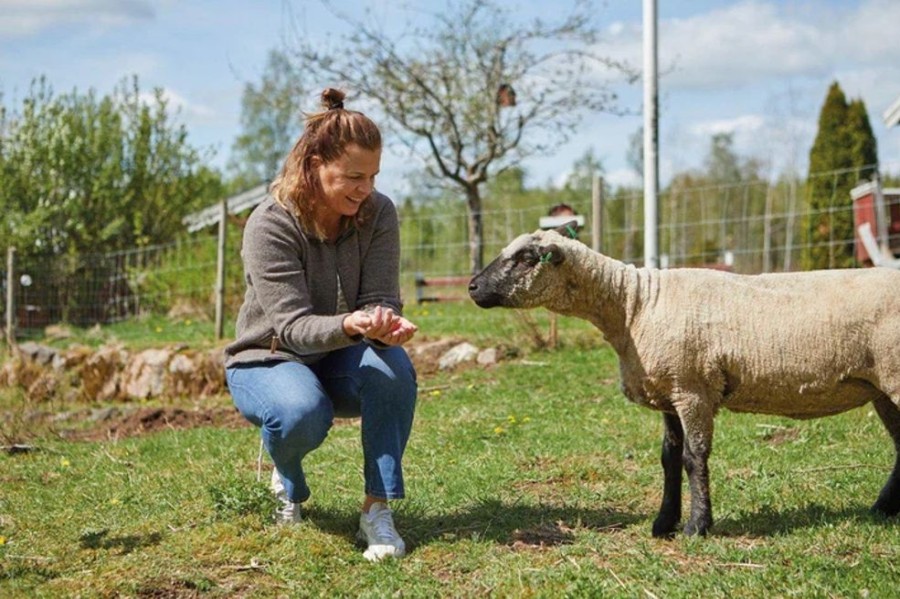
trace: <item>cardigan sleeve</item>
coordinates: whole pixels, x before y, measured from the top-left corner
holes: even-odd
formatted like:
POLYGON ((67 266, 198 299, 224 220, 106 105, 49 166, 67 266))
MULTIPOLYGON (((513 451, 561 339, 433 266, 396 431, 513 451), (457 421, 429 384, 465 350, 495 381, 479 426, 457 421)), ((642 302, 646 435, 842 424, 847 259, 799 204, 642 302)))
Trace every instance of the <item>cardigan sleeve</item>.
POLYGON ((383 196, 383 202, 375 216, 370 240, 360 257, 360 287, 357 299, 357 309, 367 309, 379 305, 390 308, 401 315, 403 307, 400 295, 399 282, 400 242, 398 214, 394 205, 388 198, 383 196))

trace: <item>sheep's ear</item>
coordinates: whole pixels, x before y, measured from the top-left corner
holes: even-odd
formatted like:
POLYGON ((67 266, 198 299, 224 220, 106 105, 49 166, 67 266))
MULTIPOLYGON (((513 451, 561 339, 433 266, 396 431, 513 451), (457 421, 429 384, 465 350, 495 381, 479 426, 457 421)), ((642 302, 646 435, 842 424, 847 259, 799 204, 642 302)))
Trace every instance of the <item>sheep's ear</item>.
POLYGON ((540 262, 546 264, 550 264, 555 266, 562 263, 564 260, 564 254, 556 244, 550 244, 539 249, 540 258, 540 262))
POLYGON ((578 235, 578 220, 572 220, 555 228, 554 231, 563 236, 572 239, 576 239, 578 235))

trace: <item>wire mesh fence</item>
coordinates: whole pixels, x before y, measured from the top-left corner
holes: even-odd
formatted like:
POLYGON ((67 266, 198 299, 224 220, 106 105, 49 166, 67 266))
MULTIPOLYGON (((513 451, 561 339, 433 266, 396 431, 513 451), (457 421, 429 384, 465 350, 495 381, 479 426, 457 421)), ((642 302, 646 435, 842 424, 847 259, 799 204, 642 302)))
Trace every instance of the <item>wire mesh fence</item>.
MULTIPOLYGON (((165 314, 184 306, 214 314, 218 237, 209 229, 168 244, 111 253, 47 258, 16 258, 11 280, 5 267, 0 273, 5 298, 8 284, 13 283, 12 314, 17 332, 25 335, 55 323, 88 326, 118 322, 146 313, 165 314)), ((810 209, 802 184, 754 182, 738 185, 680 188, 675 184, 660 196, 659 250, 661 267, 708 266, 749 274, 803 269, 803 257, 815 246, 834 258, 854 254, 855 237, 832 235, 813 241, 809 223, 826 223, 831 233, 840 229, 827 224, 854 218, 851 198, 835 197, 831 206, 818 210, 810 209)), ((401 285, 407 304, 414 295, 415 280, 420 277, 470 276, 468 217, 463 202, 452 204, 401 211, 401 285)), ((600 206, 599 250, 606 255, 640 265, 643 259, 643 198, 641 192, 619 192, 606 198, 600 206)), ((484 211, 484 257, 487 262, 517 235, 536 230, 548 207, 545 201, 532 205, 516 205, 513 198, 490 198, 492 207, 484 211)), ((241 226, 227 226, 225 296, 225 312, 233 319, 244 294, 240 260, 241 226)), ((593 203, 589 195, 571 204, 581 214, 590 215, 593 203)), ((587 218, 582 240, 593 239, 592 218, 587 218)), ((893 212, 900 211, 900 206, 887 206, 893 212)))
MULTIPOLYGON (((216 274, 216 237, 207 235, 200 235, 170 244, 144 247, 112 253, 48 258, 16 257, 12 271, 14 318, 17 330, 22 334, 57 323, 85 326, 118 322, 146 312, 165 312, 182 302, 213 306, 213 286, 216 274)), ((5 296, 9 278, 5 268, 1 274, 5 296)))

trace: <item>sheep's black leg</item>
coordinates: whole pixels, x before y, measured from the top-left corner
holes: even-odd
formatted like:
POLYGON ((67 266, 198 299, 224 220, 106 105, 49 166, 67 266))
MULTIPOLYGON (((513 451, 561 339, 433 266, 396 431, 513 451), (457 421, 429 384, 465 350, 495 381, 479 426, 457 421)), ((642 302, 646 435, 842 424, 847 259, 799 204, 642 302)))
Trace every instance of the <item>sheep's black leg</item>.
POLYGON ((680 420, 676 414, 663 413, 665 427, 662 446, 661 460, 664 473, 664 485, 662 503, 659 513, 653 524, 652 533, 654 537, 667 537, 673 534, 681 517, 682 499, 682 470, 683 466, 682 455, 684 448, 684 435, 680 420))
POLYGON ((706 535, 713 522, 709 483, 708 459, 711 453, 713 433, 713 412, 709 410, 708 404, 698 400, 694 405, 688 406, 679 413, 684 431, 684 467, 687 474, 691 495, 690 517, 684 528, 684 533, 688 535, 706 535))
POLYGON ((894 516, 900 513, 900 409, 886 396, 882 396, 873 402, 874 407, 893 440, 897 454, 893 470, 872 508, 872 510, 887 516, 894 516))

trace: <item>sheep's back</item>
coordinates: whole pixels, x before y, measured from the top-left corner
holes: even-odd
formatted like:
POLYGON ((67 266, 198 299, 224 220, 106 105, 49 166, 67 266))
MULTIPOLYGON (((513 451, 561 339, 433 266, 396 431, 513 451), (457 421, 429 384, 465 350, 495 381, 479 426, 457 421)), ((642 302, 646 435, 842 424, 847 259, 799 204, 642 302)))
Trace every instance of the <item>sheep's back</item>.
POLYGON ((657 380, 671 372, 673 386, 714 385, 728 407, 737 410, 775 413, 802 417, 842 411, 871 400, 885 377, 900 371, 900 356, 896 341, 900 339, 900 272, 887 269, 843 270, 746 276, 696 269, 661 270, 655 292, 636 324, 635 344, 642 359, 641 369, 657 380))

